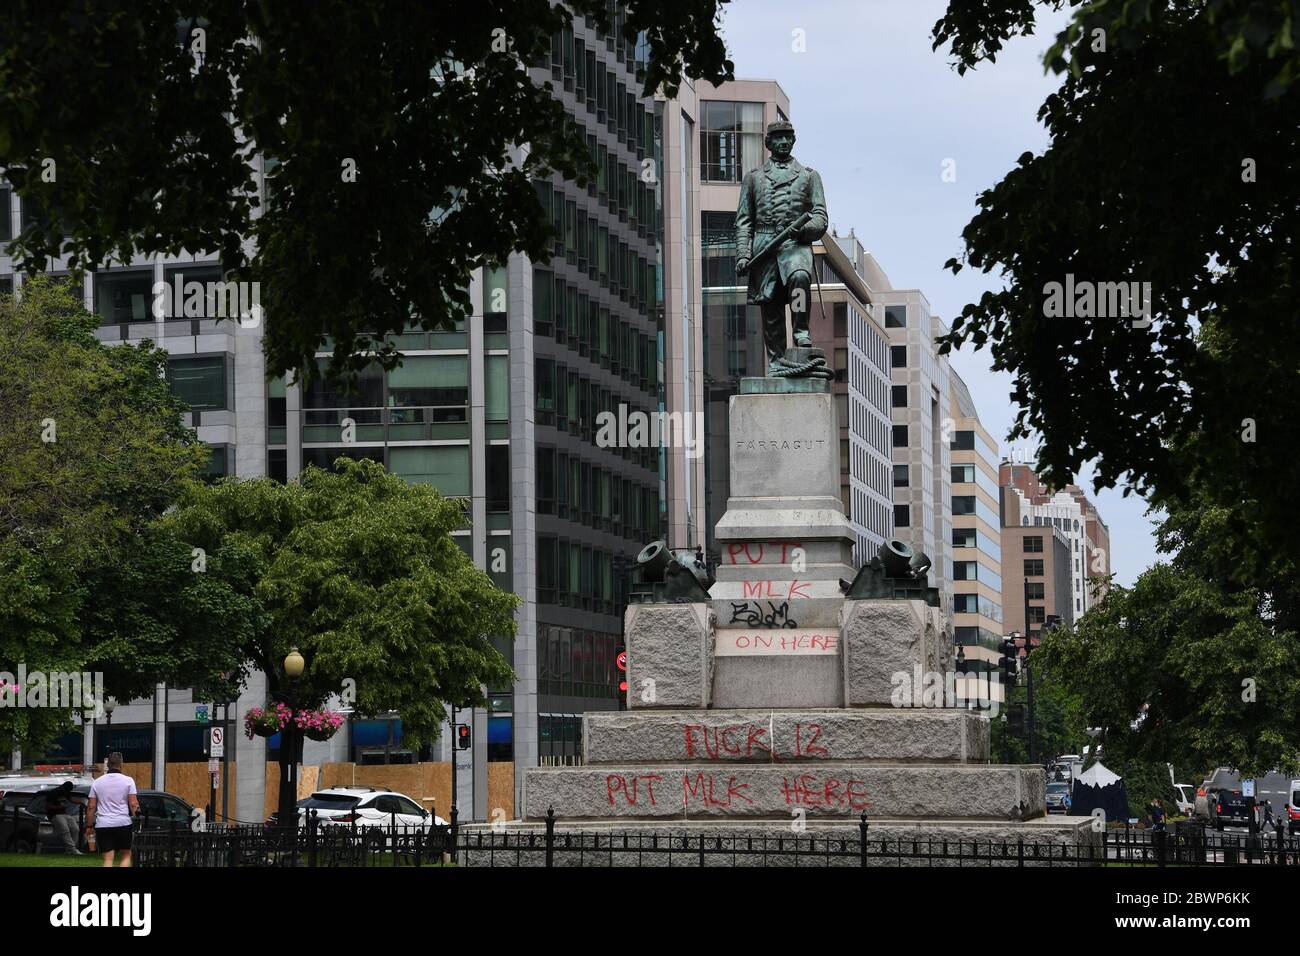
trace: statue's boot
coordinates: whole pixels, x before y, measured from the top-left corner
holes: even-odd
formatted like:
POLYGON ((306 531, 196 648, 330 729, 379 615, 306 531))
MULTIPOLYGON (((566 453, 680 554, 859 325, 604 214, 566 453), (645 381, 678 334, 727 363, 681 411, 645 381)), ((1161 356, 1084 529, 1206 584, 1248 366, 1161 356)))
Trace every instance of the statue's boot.
POLYGON ((811 348, 813 344, 809 332, 803 329, 795 331, 793 335, 794 346, 800 348, 811 348))

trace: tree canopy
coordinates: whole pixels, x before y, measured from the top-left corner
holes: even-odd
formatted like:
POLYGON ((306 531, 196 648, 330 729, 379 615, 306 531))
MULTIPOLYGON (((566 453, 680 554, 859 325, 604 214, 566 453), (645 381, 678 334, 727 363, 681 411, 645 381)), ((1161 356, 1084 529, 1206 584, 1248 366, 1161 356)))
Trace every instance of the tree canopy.
MULTIPOLYGON (((1011 437, 1042 433, 1040 463, 1049 482, 1065 485, 1085 462, 1094 461, 1100 487, 1124 480, 1160 505, 1198 491, 1235 512, 1242 544, 1294 550, 1287 509, 1300 484, 1292 457, 1300 434, 1296 411, 1300 339, 1295 261, 1300 229, 1300 131, 1295 120, 1300 89, 1294 0, 1070 0, 1073 18, 1046 55, 1046 64, 1062 78, 1038 113, 1052 140, 1042 154, 1025 153, 1002 181, 978 197, 979 211, 963 232, 964 253, 948 263, 953 272, 967 266, 1002 276, 1004 286, 963 307, 942 347, 990 346, 995 367, 1014 376, 1012 399, 1021 407, 1011 437), (1067 278, 1095 283, 1150 283, 1150 315, 1141 317, 1046 315, 1047 288, 1067 278)), ((996 0, 975 5, 953 1, 933 32, 935 47, 947 46, 959 72, 993 59, 1011 36, 1032 32, 1037 13, 1066 3, 996 0)))
MULTIPOLYGON (((395 3, 384 0, 332 0, 286 7, 243 0, 199 0, 179 6, 167 0, 144 0, 109 10, 91 0, 13 0, 0 6, 0 170, 44 212, 12 246, 21 261, 41 260, 63 248, 75 267, 94 267, 138 253, 214 252, 235 279, 258 282, 267 322, 263 341, 272 374, 313 371, 313 357, 325 336, 334 339, 333 372, 355 371, 373 348, 389 365, 397 359, 383 339, 419 317, 425 328, 446 327, 473 312, 467 291, 472 270, 519 251, 548 259, 549 227, 530 181, 556 172, 578 179, 592 168, 589 147, 560 101, 526 74, 573 16, 589 16, 606 31, 616 27, 604 0, 476 0, 472 3, 395 3), (269 201, 260 205, 256 153, 267 160, 269 201)), ((733 69, 715 29, 723 0, 623 0, 619 22, 619 57, 643 31, 648 54, 644 88, 674 93, 684 75, 723 80, 733 69)))
POLYGON ((1105 750, 1116 759, 1174 763, 1176 767, 1199 770, 1228 765, 1248 777, 1278 769, 1295 772, 1300 751, 1300 679, 1300 634, 1296 627, 1298 580, 1294 562, 1275 562, 1274 577, 1243 585, 1231 571, 1232 535, 1230 512, 1205 500, 1173 511, 1159 527, 1158 546, 1171 557, 1144 572, 1130 588, 1111 586, 1102 600, 1071 629, 1051 631, 1033 655, 1053 681, 1081 699, 1085 724, 1105 728, 1105 750))
POLYGON ((307 467, 298 481, 284 486, 270 479, 225 480, 209 486, 191 485, 162 524, 188 545, 202 550, 205 574, 255 602, 262 616, 242 647, 242 657, 266 674, 273 695, 289 691, 281 662, 294 645, 306 659, 306 670, 293 688, 297 705, 308 709, 350 689, 355 691, 354 709, 363 714, 401 712, 405 738, 414 742, 436 739, 445 720, 442 704, 486 703, 482 685, 511 685, 514 670, 492 645, 491 636, 514 636, 516 597, 498 589, 453 540, 450 532, 465 525, 461 504, 428 486, 408 483, 372 461, 339 458, 333 472, 307 467))
MULTIPOLYGON (((79 288, 39 275, 25 284, 22 297, 0 296, 0 669, 16 675, 19 663, 30 671, 74 673, 104 671, 106 694, 125 698, 147 691, 155 681, 177 679, 203 686, 227 656, 217 652, 205 659, 197 651, 223 647, 240 626, 232 613, 218 619, 198 613, 210 602, 223 600, 189 584, 189 556, 154 530, 154 522, 199 473, 209 453, 182 421, 183 404, 173 397, 165 376, 166 354, 149 343, 106 347, 91 334, 99 320, 82 308, 79 288)), ((0 727, 19 747, 40 745, 67 725, 69 709, 0 708, 0 727)))

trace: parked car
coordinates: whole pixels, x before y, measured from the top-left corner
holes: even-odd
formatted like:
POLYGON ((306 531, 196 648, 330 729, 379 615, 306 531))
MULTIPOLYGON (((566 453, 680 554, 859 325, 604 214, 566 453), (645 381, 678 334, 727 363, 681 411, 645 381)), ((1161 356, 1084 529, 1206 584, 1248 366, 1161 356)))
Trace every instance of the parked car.
POLYGON ((1289 791, 1289 801, 1285 809, 1286 814, 1288 835, 1293 835, 1300 830, 1300 779, 1290 780, 1289 791))
POLYGON ((317 791, 298 804, 300 820, 304 821, 313 810, 318 824, 364 827, 386 827, 394 823, 399 827, 428 829, 432 826, 447 826, 447 821, 433 815, 412 798, 390 790, 364 787, 335 787, 317 791))
POLYGON ((1213 823, 1216 829, 1222 832, 1226 826, 1238 826, 1247 827, 1251 833, 1258 832, 1257 802, 1255 796, 1245 796, 1238 790, 1220 790, 1213 808, 1213 823))
POLYGON ((1182 783, 1173 785, 1176 795, 1175 804, 1180 814, 1189 817, 1193 816, 1197 789, 1190 784, 1182 783))
MULTIPOLYGON (((53 787, 46 786, 35 792, 10 791, 0 802, 5 807, 0 820, 0 847, 8 852, 33 852, 39 847, 42 852, 62 852, 63 848, 47 814, 46 800, 53 787)), ((140 814, 137 827, 143 829, 166 829, 174 824, 183 828, 191 828, 203 821, 203 813, 178 796, 163 791, 145 790, 139 792, 140 814)), ((89 799, 89 785, 74 786, 67 799, 72 812, 79 817, 79 823, 84 824, 84 811, 89 799)), ((88 849, 84 829, 79 836, 78 849, 86 853, 88 849)))
POLYGON ((1051 782, 1046 785, 1046 807, 1048 813, 1068 813, 1070 806, 1070 784, 1065 782, 1051 782))

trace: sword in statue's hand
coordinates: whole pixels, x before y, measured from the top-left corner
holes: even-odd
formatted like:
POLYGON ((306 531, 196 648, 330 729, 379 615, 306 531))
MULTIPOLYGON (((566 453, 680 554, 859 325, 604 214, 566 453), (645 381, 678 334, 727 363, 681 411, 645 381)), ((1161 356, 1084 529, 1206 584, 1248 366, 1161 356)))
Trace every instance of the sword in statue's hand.
POLYGON ((778 234, 764 247, 748 259, 740 259, 737 263, 737 275, 742 276, 748 273, 755 263, 777 250, 781 244, 790 238, 806 225, 811 218, 811 213, 804 212, 778 234))

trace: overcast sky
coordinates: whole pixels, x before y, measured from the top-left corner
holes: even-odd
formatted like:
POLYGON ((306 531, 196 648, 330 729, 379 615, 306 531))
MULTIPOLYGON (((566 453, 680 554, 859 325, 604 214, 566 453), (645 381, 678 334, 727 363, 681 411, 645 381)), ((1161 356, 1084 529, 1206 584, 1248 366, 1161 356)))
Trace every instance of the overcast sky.
MULTIPOLYGON (((942 264, 961 251, 960 232, 976 212, 975 196, 1000 180, 1023 151, 1042 152, 1049 138, 1035 116, 1045 97, 1059 85, 1055 75, 1045 74, 1040 57, 1067 19, 1062 13, 1041 20, 1036 35, 1011 41, 996 61, 959 77, 941 51, 931 52, 930 30, 946 9, 946 0, 735 0, 725 8, 723 30, 738 79, 776 79, 789 97, 797 136, 796 157, 822 174, 831 223, 841 235, 853 230, 865 248, 875 256, 896 288, 918 288, 926 295, 935 314, 950 322, 965 304, 1001 282, 966 268, 955 277, 942 264), (956 182, 943 181, 944 160, 955 160, 956 182)), ((1128 585, 1157 558, 1145 502, 1133 494, 1124 499, 1119 488, 1095 492, 1086 470, 1079 481, 1096 503, 1111 532, 1111 564, 1121 584, 1128 585)), ((990 371, 991 354, 968 346, 952 357, 952 364, 968 384, 985 427, 1004 444, 1014 417, 1010 375, 990 371)))

